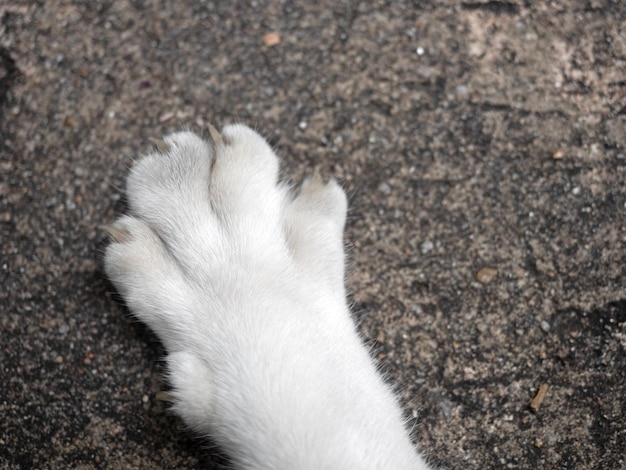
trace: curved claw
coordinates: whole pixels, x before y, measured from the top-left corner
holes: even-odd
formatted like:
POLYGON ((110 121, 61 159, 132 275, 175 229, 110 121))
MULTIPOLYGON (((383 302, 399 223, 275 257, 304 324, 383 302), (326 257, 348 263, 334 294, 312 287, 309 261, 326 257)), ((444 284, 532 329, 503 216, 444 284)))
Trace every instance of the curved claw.
POLYGON ((165 391, 160 391, 156 393, 155 398, 160 401, 172 403, 176 401, 174 396, 172 393, 165 391))
POLYGON ((208 123, 208 128, 210 135, 216 146, 220 146, 224 144, 224 141, 220 133, 213 125, 209 124, 208 123))
POLYGON ((151 144, 152 143, 158 152, 163 154, 169 152, 170 148, 171 148, 170 145, 163 140, 154 138, 149 136, 148 140, 151 144))
POLYGON ((115 225, 106 225, 102 227, 115 242, 120 243, 124 243, 130 240, 132 234, 127 229, 114 226, 115 225))

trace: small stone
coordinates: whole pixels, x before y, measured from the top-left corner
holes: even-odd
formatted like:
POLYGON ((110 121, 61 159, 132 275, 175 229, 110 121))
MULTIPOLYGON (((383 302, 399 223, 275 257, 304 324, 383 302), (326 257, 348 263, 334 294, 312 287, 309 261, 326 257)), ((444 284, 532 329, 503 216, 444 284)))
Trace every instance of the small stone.
POLYGON ((457 86, 455 91, 457 96, 461 98, 463 98, 467 96, 469 91, 467 86, 465 85, 461 85, 457 86))
POLYGON ((560 150, 553 152, 552 157, 553 159, 558 160, 563 159, 565 155, 565 152, 561 150, 560 150))
POLYGON ((381 183, 378 188, 383 194, 388 195, 391 193, 391 187, 386 183, 381 183))
POLYGON ((88 353, 83 359, 83 364, 87 365, 91 363, 91 362, 95 357, 96 356, 92 353, 88 353))
POLYGON ((410 311, 415 314, 419 315, 419 314, 423 313, 423 309, 422 308, 419 304, 413 303, 410 306, 410 311))
POLYGON ((420 250, 422 254, 426 254, 434 249, 434 245, 431 241, 427 240, 420 245, 420 250))
POLYGON ((482 284, 487 284, 493 281, 497 276, 498 272, 496 268, 490 267, 482 267, 476 274, 476 280, 482 284))
POLYGON ((63 362, 63 358, 62 356, 58 356, 54 359, 54 363, 58 364, 62 364, 63 362))
POLYGON ((546 333, 550 331, 550 325, 547 321, 543 320, 540 323, 540 328, 546 333))

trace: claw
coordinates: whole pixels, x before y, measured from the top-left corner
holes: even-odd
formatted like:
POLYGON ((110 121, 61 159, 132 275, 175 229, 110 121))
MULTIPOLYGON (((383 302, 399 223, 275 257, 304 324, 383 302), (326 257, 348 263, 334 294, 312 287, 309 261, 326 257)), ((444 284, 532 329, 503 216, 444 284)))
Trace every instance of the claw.
POLYGON ((208 123, 208 128, 210 135, 216 146, 220 146, 224 145, 224 141, 221 135, 217 129, 212 125, 208 123))
POLYGON ((321 171, 319 167, 315 167, 312 174, 310 178, 312 182, 316 184, 322 185, 324 184, 324 180, 322 176, 321 171))
POLYGON ((170 148, 170 145, 165 142, 165 141, 151 137, 150 138, 149 136, 148 141, 153 144, 158 152, 163 154, 169 152, 170 148))
POLYGON ((173 395, 173 394, 170 393, 166 391, 160 391, 156 393, 155 398, 160 401, 172 403, 176 401, 173 395))
POLYGON ((102 227, 116 243, 124 243, 130 240, 132 234, 127 229, 114 226, 115 225, 106 225, 102 227))
POLYGON ((310 192, 317 191, 324 187, 324 180, 321 174, 319 167, 315 167, 311 175, 306 178, 302 186, 302 191, 310 192))

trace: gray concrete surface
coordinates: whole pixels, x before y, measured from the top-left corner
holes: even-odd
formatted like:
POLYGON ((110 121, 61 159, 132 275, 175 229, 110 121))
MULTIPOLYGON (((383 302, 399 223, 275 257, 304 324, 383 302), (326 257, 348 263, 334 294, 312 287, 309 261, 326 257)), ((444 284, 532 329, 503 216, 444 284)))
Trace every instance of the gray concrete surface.
POLYGON ((192 436, 155 396, 162 387, 162 349, 146 328, 130 319, 103 275, 100 257, 105 237, 100 228, 123 210, 123 179, 133 158, 150 148, 148 138, 186 127, 201 131, 210 123, 247 122, 266 135, 284 159, 284 175, 296 182, 316 165, 340 179, 350 195, 351 209, 346 238, 352 256, 349 284, 360 326, 391 381, 396 382, 410 414, 418 414, 414 437, 440 466, 455 469, 514 468, 617 469, 626 467, 626 187, 626 4, 620 0, 553 2, 498 1, 236 2, 130 0, 44 2, 3 0, 0 4, 0 306, 0 468, 219 468, 227 463, 207 443, 192 436), (542 383, 549 388, 537 411, 529 407, 542 383), (266 45, 268 32, 279 34, 278 44, 266 45))

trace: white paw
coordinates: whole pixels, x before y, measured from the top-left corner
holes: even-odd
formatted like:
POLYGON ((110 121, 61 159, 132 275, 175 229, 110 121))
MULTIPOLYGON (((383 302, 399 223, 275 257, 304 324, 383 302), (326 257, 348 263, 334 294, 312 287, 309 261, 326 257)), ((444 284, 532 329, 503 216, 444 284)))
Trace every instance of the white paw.
POLYGON ((334 180, 325 185, 318 176, 305 181, 295 198, 278 180, 278 159, 264 139, 244 125, 226 126, 220 135, 212 128, 212 142, 187 131, 171 135, 155 151, 136 162, 128 178, 127 187, 130 215, 121 217, 109 228, 113 239, 105 254, 105 270, 135 315, 152 328, 167 348, 170 380, 173 387, 174 409, 194 430, 213 436, 242 468, 420 468, 421 463, 407 437, 396 400, 377 374, 355 331, 344 298, 344 258, 342 236, 347 210, 346 195, 334 180))
POLYGON ((208 142, 189 131, 173 134, 163 139, 166 145, 139 160, 132 169, 127 182, 127 193, 131 215, 119 218, 111 227, 117 234, 105 254, 106 272, 127 302, 132 312, 154 329, 169 351, 185 350, 196 333, 218 336, 217 327, 233 327, 232 303, 247 303, 250 296, 259 301, 273 292, 253 292, 271 285, 289 286, 295 278, 305 282, 326 283, 330 289, 343 285, 343 258, 342 235, 347 205, 344 193, 334 181, 324 185, 318 178, 305 182, 299 195, 293 200, 286 187, 278 184, 278 159, 263 138, 244 125, 226 126, 217 142, 208 142))

